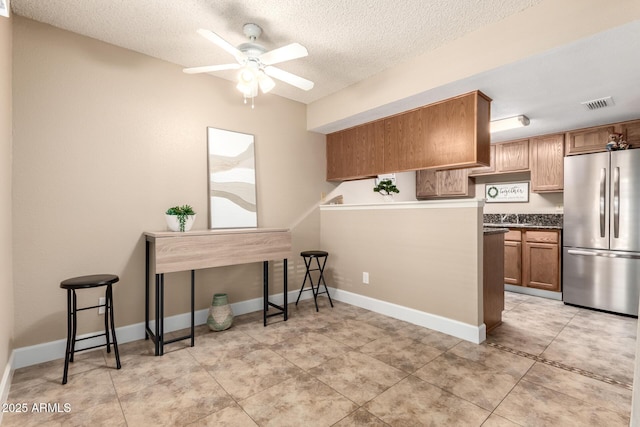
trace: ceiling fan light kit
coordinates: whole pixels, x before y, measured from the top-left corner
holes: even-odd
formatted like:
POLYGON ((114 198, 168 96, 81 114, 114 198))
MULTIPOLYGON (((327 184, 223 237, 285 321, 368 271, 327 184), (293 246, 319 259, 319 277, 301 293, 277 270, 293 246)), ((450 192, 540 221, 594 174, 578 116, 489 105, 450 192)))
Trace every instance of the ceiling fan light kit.
POLYGON ((253 100, 258 93, 258 87, 263 94, 271 91, 275 86, 274 78, 306 91, 310 90, 314 87, 314 82, 272 66, 275 64, 307 56, 308 52, 306 48, 298 43, 294 43, 269 51, 255 41, 262 34, 262 30, 257 24, 250 23, 243 25, 243 31, 250 41, 235 47, 210 30, 200 29, 196 32, 235 57, 237 63, 187 68, 182 71, 191 74, 206 73, 227 70, 238 69, 236 88, 243 94, 245 104, 250 97, 254 108, 253 100))

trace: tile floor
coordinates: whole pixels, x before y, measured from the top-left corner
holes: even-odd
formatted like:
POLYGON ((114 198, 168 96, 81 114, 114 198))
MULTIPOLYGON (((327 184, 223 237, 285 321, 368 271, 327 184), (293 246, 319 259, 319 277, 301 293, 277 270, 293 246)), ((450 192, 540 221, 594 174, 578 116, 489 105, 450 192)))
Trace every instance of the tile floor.
POLYGON ((145 340, 120 345, 122 369, 116 371, 113 356, 101 350, 77 354, 67 386, 61 386, 62 359, 15 371, 8 404, 27 404, 28 413, 4 413, 4 426, 112 425, 117 426, 181 425, 206 426, 548 426, 627 426, 629 422, 637 320, 566 306, 560 302, 507 292, 503 324, 490 334, 486 343, 478 345, 339 302, 331 309, 323 297, 318 314, 309 300, 291 308, 288 323, 273 319, 269 327, 263 328, 260 312, 237 317, 232 329, 214 334, 205 325, 197 328, 196 347, 190 348, 187 341, 169 345, 164 356, 154 357, 151 343, 145 340), (47 411, 33 412, 42 403, 52 404, 47 411))

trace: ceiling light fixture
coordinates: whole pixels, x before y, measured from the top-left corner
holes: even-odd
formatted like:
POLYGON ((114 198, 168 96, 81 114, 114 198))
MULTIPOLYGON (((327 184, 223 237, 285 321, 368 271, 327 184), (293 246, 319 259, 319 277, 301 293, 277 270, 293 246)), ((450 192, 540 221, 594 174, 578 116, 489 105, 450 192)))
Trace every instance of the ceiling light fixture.
POLYGON ((495 120, 490 122, 490 133, 514 129, 527 126, 531 123, 528 117, 524 115, 517 115, 519 116, 510 117, 502 119, 495 120))
POLYGON ((265 94, 272 90, 275 86, 274 80, 267 76, 258 62, 249 60, 240 69, 238 73, 238 82, 236 88, 243 94, 245 104, 248 98, 251 98, 252 109, 254 107, 254 99, 258 94, 258 87, 264 95, 265 94))

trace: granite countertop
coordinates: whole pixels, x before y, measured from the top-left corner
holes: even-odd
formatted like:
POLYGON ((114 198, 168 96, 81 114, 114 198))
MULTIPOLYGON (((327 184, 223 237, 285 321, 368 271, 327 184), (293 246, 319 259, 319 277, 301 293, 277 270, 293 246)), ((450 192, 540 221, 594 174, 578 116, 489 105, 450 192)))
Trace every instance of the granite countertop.
POLYGON ((484 214, 483 225, 486 228, 515 228, 538 229, 550 229, 561 230, 563 227, 563 214, 484 214))

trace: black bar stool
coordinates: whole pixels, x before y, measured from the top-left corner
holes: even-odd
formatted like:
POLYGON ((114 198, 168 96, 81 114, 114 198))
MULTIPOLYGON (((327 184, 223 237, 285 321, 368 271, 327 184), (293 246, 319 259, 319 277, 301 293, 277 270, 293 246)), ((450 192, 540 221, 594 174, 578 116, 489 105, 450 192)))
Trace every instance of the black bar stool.
POLYGON ((73 362, 74 354, 77 351, 82 351, 99 347, 106 346, 109 354, 111 350, 110 333, 111 333, 117 365, 117 369, 121 368, 114 325, 113 308, 112 285, 119 281, 119 276, 108 274, 100 274, 72 278, 65 280, 60 284, 60 288, 67 290, 67 303, 68 307, 67 320, 68 327, 64 371, 62 383, 66 385, 67 381, 69 362, 73 362), (77 326, 77 311, 99 308, 100 307, 105 307, 105 332, 76 340, 77 326), (105 303, 83 308, 77 308, 77 303, 76 290, 99 287, 106 286, 105 303), (76 341, 80 341, 105 336, 106 343, 85 348, 78 350, 75 349, 76 341))
POLYGON ((324 270, 328 256, 328 252, 316 250, 312 250, 310 251, 304 251, 300 254, 303 258, 305 263, 306 269, 305 277, 296 302, 296 306, 298 303, 302 292, 311 290, 313 294, 316 311, 318 311, 317 296, 320 294, 326 294, 329 300, 331 307, 334 307, 323 275, 324 274, 324 270), (314 285, 311 275, 311 271, 319 271, 318 283, 314 285), (304 288, 308 277, 311 287, 309 290, 304 288), (314 258, 316 260, 317 268, 310 268, 314 258), (321 283, 324 285, 325 291, 319 292, 321 283), (320 261, 321 257, 323 261, 321 265, 320 261))

